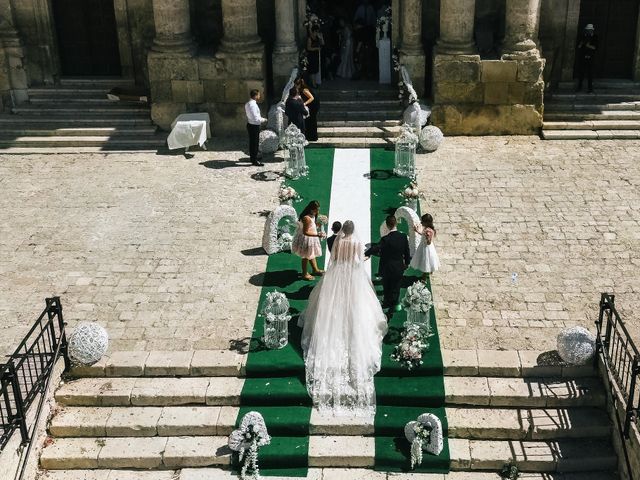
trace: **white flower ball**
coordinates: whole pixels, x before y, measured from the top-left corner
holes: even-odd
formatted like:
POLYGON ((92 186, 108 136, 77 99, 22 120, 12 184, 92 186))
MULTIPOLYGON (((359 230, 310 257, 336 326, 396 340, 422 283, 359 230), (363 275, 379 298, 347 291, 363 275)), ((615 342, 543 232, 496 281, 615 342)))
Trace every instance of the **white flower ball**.
POLYGON ((565 362, 574 365, 583 365, 591 359, 595 353, 595 336, 585 328, 580 326, 575 326, 562 330, 557 337, 557 349, 560 356, 565 362))
POLYGON ((271 154, 276 152, 279 146, 279 139, 278 135, 274 132, 270 130, 264 130, 260 132, 259 141, 259 148, 262 153, 267 154, 271 154))
POLYGON ((267 118, 268 120, 266 125, 266 129, 271 130, 275 132, 280 132, 280 130, 284 130, 284 113, 280 110, 279 112, 278 108, 279 108, 277 104, 270 106, 267 118))
POLYGON ((444 140, 444 136, 442 132, 438 127, 431 125, 423 128, 420 134, 420 144, 425 151, 431 152, 437 150, 443 141, 444 140))
POLYGON ((78 324, 69 338, 68 343, 68 354, 71 360, 75 364, 89 366, 98 362, 106 352, 108 347, 109 339, 107 331, 97 323, 93 322, 83 322, 78 324))

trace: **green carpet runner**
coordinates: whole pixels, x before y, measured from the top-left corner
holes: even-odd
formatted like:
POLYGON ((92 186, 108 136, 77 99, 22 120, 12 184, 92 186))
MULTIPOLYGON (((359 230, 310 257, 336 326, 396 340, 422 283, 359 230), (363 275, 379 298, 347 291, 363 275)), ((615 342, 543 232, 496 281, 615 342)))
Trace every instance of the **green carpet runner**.
MULTIPOLYGON (((262 286, 246 367, 246 378, 240 400, 241 406, 236 425, 247 411, 255 410, 263 415, 272 439, 271 444, 260 449, 260 472, 266 476, 307 476, 308 467, 309 428, 311 411, 311 400, 306 390, 304 375, 304 366, 300 344, 301 329, 297 327, 297 315, 304 309, 310 292, 317 282, 299 280, 300 258, 286 252, 269 256, 262 286), (292 317, 290 324, 289 344, 281 350, 269 350, 262 344, 263 318, 259 315, 267 293, 275 290, 284 292, 290 301, 292 317)), ((442 360, 434 313, 432 309, 431 320, 435 336, 430 339, 430 348, 421 367, 410 372, 389 358, 399 337, 406 315, 403 311, 392 316, 383 347, 382 369, 375 378, 377 409, 375 420, 375 469, 389 471, 407 470, 409 463, 409 444, 404 438, 403 430, 405 424, 425 412, 435 413, 442 420, 445 436, 447 431, 447 423, 444 409, 444 389, 442 360)), ((371 241, 378 241, 379 227, 386 215, 402 204, 397 192, 408 183, 408 179, 395 177, 392 173, 394 158, 393 151, 371 150, 371 241)), ((306 149, 306 159, 311 172, 310 177, 287 181, 304 199, 294 206, 298 212, 311 200, 319 200, 322 214, 329 213, 334 149, 306 149)), ((422 466, 415 471, 440 473, 449 471, 449 455, 448 444, 445 437, 445 447, 440 456, 424 454, 422 466)), ((418 279, 417 272, 408 271, 402 290, 418 279)), ((372 260, 372 274, 378 270, 378 258, 372 260)), ((378 292, 381 296, 381 286, 377 285, 378 292)))

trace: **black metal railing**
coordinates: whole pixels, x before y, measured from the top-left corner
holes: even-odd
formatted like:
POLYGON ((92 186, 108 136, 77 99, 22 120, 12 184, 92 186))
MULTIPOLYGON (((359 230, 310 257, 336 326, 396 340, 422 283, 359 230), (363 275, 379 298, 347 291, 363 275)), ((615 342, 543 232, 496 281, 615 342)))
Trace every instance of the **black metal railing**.
MULTIPOLYGON (((53 368, 61 354, 65 361, 65 371, 70 365, 67 354, 67 343, 61 303, 59 297, 46 298, 46 307, 17 348, 4 364, 0 364, 0 452, 4 448, 15 430, 20 430, 23 445, 30 442, 30 434, 26 418, 27 411, 38 395, 45 392, 48 387, 53 368)), ((39 418, 42 402, 40 402, 35 418, 39 418)))

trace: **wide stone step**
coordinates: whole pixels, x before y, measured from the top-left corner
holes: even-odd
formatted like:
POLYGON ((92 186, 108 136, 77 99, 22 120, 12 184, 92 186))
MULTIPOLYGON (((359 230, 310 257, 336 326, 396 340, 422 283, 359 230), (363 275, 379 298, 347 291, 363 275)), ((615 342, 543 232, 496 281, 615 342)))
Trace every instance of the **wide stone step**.
POLYGON ((65 102, 60 104, 30 105, 26 104, 12 109, 12 113, 19 115, 64 115, 77 114, 78 116, 93 115, 111 115, 124 114, 127 116, 150 116, 150 109, 146 106, 136 106, 136 104, 122 105, 115 103, 95 106, 91 105, 87 106, 83 105, 72 106, 65 102))
MULTIPOLYGON (((62 385, 55 393, 56 400, 63 405, 74 406, 166 406, 197 405, 238 406, 244 382, 243 378, 223 377, 170 378, 125 378, 82 378, 62 385)), ((604 405, 605 398, 603 386, 598 378, 566 379, 505 378, 487 377, 445 377, 445 401, 447 406, 471 406, 557 408, 584 406, 597 407, 604 405)), ((309 401, 302 387, 300 395, 284 399, 280 405, 293 405, 309 401)), ((267 384, 271 379, 261 379, 267 384)), ((420 401, 419 395, 413 400, 420 401)), ((413 378, 414 383, 421 380, 413 378)))
POLYGON ((65 104, 68 105, 75 105, 92 107, 99 106, 109 106, 116 105, 134 107, 141 105, 148 105, 144 102, 126 101, 113 101, 106 98, 106 91, 101 94, 93 94, 90 96, 83 97, 73 96, 60 96, 56 95, 48 96, 31 96, 29 99, 29 105, 36 106, 42 107, 47 106, 57 107, 55 106, 65 104))
POLYGON ((15 128, 7 127, 2 130, 2 134, 6 137, 11 136, 15 137, 46 136, 75 136, 88 137, 95 136, 107 136, 111 137, 116 136, 137 136, 154 135, 157 131, 157 127, 152 125, 137 126, 135 125, 123 127, 93 127, 61 128, 46 128, 51 126, 43 125, 42 128, 33 128, 28 126, 15 128))
POLYGON ((390 100, 400 101, 398 100, 399 90, 392 88, 379 89, 375 88, 356 88, 352 90, 347 90, 325 89, 321 88, 318 92, 318 96, 323 104, 326 101, 344 100, 348 101, 356 99, 359 99, 363 101, 369 101, 373 99, 390 100))
POLYGON ((640 130, 563 130, 549 130, 543 129, 542 134, 542 138, 546 140, 610 140, 614 139, 619 140, 635 140, 640 139, 640 130))
POLYGON ((552 98, 553 102, 560 102, 581 103, 585 104, 592 103, 608 103, 627 102, 640 101, 640 92, 622 92, 606 90, 607 91, 596 92, 591 94, 587 93, 581 93, 561 92, 553 94, 552 98))
POLYGON ((335 137, 346 137, 355 138, 359 137, 376 138, 394 138, 400 134, 400 126, 388 127, 367 127, 369 126, 359 127, 355 127, 318 127, 318 136, 324 138, 335 137))
POLYGON ((36 115, 32 116, 18 115, 6 115, 0 115, 0 126, 16 128, 20 127, 31 128, 63 128, 79 127, 83 128, 88 127, 123 127, 135 125, 144 125, 148 126, 152 124, 149 116, 127 116, 120 114, 116 116, 108 116, 104 115, 92 116, 82 115, 78 116, 72 115, 64 115, 47 117, 36 115))
POLYGON ((401 111, 337 111, 321 111, 318 116, 319 123, 320 122, 351 121, 360 121, 369 122, 383 120, 399 121, 401 117, 401 111))
POLYGON ((35 147, 39 148, 50 147, 100 147, 104 146, 121 147, 146 147, 155 146, 160 147, 166 143, 166 137, 161 135, 155 136, 151 135, 142 137, 129 135, 123 136, 24 136, 16 137, 0 134, 0 147, 6 148, 15 147, 35 147))
MULTIPOLYGON (((42 451, 41 466, 45 469, 153 469, 164 470, 191 467, 230 466, 231 458, 226 436, 205 436, 201 437, 170 437, 72 438, 56 439, 42 451)), ((593 440, 537 441, 528 442, 516 441, 494 441, 450 439, 451 465, 452 470, 498 470, 510 459, 514 459, 520 470, 526 472, 590 472, 615 468, 618 461, 609 442, 593 440)), ((308 458, 310 467, 374 467, 375 439, 371 437, 329 436, 312 436, 309 440, 309 453, 308 458)))
POLYGON ((548 113, 551 112, 564 112, 568 113, 572 112, 597 113, 605 111, 631 111, 640 110, 640 101, 636 101, 611 103, 601 103, 603 104, 590 103, 582 104, 584 103, 558 102, 552 101, 544 104, 544 111, 548 113))
MULTIPOLYGON (((118 470, 103 469, 99 470, 51 470, 42 473, 41 480, 238 480, 237 472, 220 468, 204 468, 184 468, 176 472, 172 470, 162 471, 118 470)), ((498 473, 490 472, 476 472, 453 471, 446 474, 431 474, 417 475, 413 473, 390 473, 374 471, 370 469, 348 468, 310 468, 306 477, 296 477, 311 480, 438 480, 505 480, 498 473)), ((597 472, 586 472, 559 474, 555 473, 551 476, 547 473, 521 473, 518 480, 575 480, 619 480, 619 476, 611 472, 601 471, 597 472)), ((293 477, 269 476, 267 480, 292 480, 293 477)))
POLYGON ((640 130, 640 119, 636 120, 588 120, 576 122, 565 122, 545 121, 543 124, 543 130, 640 130))
POLYGON ((640 120, 640 111, 604 111, 599 113, 567 112, 553 112, 544 114, 544 121, 576 121, 599 120, 640 120))
MULTIPOLYGON (((55 437, 105 437, 204 436, 229 435, 233 429, 239 411, 239 407, 201 406, 181 407, 65 407, 60 409, 52 419, 49 428, 50 434, 55 437)), ((603 410, 591 408, 549 409, 472 408, 453 408, 446 408, 449 427, 448 436, 452 438, 478 439, 535 440, 605 437, 609 435, 611 427, 608 416, 603 410)), ((373 435, 373 418, 335 416, 323 414, 313 410, 310 421, 310 434, 348 436, 373 435)), ((272 434, 283 434, 287 432, 272 432, 272 434)))
POLYGON ((135 84, 135 80, 133 78, 113 77, 64 77, 59 80, 58 84, 63 87, 73 87, 77 88, 90 87, 107 87, 112 88, 118 86, 131 86, 135 84))
MULTIPOLYGON (((77 377, 106 377, 203 376, 211 377, 226 376, 243 376, 247 356, 231 350, 196 350, 179 352, 167 351, 116 351, 104 356, 98 363, 87 367, 74 367, 70 375, 77 377)), ((444 376, 526 377, 559 377, 570 378, 595 376, 592 364, 581 366, 566 365, 552 352, 543 352, 528 350, 499 351, 491 350, 442 350, 444 376)))
POLYGON ((324 120, 318 119, 318 127, 321 128, 346 127, 368 127, 383 128, 397 126, 399 126, 403 123, 399 120, 344 120, 346 119, 338 120, 324 120))
POLYGON ((378 109, 390 108, 396 110, 401 109, 400 100, 396 98, 394 99, 375 98, 369 100, 347 99, 330 99, 332 100, 322 99, 321 106, 322 109, 341 108, 347 108, 352 109, 360 107, 365 107, 373 110, 378 109))
POLYGON ((391 139, 385 138, 354 137, 319 137, 318 141, 312 143, 316 147, 341 148, 369 148, 392 147, 394 144, 391 139))

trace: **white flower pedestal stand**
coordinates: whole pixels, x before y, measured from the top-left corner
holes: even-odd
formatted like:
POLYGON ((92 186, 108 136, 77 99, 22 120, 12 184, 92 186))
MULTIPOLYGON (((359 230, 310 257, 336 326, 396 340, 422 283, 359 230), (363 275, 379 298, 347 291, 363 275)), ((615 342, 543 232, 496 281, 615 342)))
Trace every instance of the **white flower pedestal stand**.
POLYGON ((293 179, 306 176, 308 172, 308 168, 306 163, 304 147, 306 142, 306 138, 294 124, 290 124, 285 131, 284 139, 285 153, 285 175, 293 179))
POLYGON ((418 143, 418 138, 413 131, 412 127, 407 124, 403 124, 400 135, 396 140, 395 149, 395 157, 394 174, 401 176, 412 178, 415 177, 415 161, 416 147, 418 143))
POLYGON ((389 22, 385 21, 378 28, 377 37, 376 35, 379 60, 379 84, 391 84, 391 41, 388 37, 389 22))
POLYGON ((272 349, 280 349, 284 347, 288 344, 288 323, 292 317, 288 314, 289 304, 287 297, 282 292, 268 292, 262 313, 264 317, 264 335, 263 339, 267 348, 272 349))

